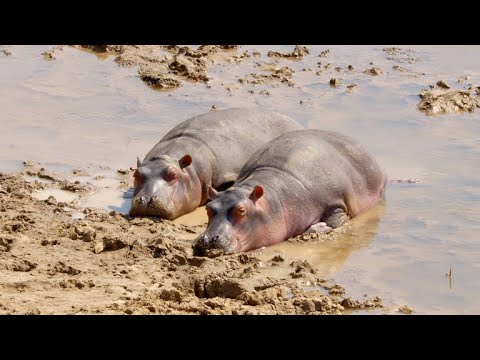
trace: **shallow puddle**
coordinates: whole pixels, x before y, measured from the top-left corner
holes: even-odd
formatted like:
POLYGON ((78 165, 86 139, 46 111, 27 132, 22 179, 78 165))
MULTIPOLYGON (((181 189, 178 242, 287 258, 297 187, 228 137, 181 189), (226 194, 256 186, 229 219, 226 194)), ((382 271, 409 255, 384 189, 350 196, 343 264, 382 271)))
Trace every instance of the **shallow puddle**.
POLYGON ((342 234, 333 240, 324 240, 318 241, 312 240, 302 243, 286 241, 263 249, 259 251, 257 256, 266 262, 276 255, 283 255, 286 260, 284 263, 286 269, 291 271, 288 265, 295 260, 306 260, 317 267, 320 271, 319 275, 326 278, 331 277, 338 272, 353 253, 366 248, 371 244, 376 235, 381 216, 385 214, 385 204, 382 202, 360 215, 352 221, 352 228, 346 234, 342 234))
POLYGON ((128 196, 129 192, 119 189, 119 180, 114 173, 104 171, 100 173, 95 173, 95 176, 86 177, 86 180, 94 185, 97 189, 83 199, 78 205, 82 208, 91 207, 105 209, 103 210, 116 211, 122 213, 127 214, 130 208, 131 200, 128 196))
POLYGON ((175 223, 192 226, 193 225, 203 225, 208 223, 208 218, 205 206, 201 206, 194 211, 190 213, 184 215, 178 218, 173 221, 175 223))
POLYGON ((127 214, 130 208, 130 199, 126 199, 122 196, 124 192, 118 189, 112 188, 102 188, 91 195, 86 197, 85 200, 80 202, 79 206, 83 208, 90 207, 95 208, 99 208, 112 211, 116 211, 122 213, 127 214))
POLYGON ((58 189, 46 189, 42 190, 34 190, 33 194, 31 195, 39 200, 45 200, 52 196, 58 201, 61 202, 68 203, 74 200, 78 199, 78 195, 69 191, 62 190, 58 189))

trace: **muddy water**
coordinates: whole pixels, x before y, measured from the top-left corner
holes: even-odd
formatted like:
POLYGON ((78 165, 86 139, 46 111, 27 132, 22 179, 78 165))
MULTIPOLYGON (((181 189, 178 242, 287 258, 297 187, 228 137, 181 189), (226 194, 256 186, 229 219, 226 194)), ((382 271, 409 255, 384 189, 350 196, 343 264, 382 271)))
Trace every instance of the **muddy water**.
MULTIPOLYGON (((280 60, 276 66, 288 66, 295 70, 293 80, 297 86, 241 85, 236 80, 251 72, 262 73, 254 66, 255 62, 273 60, 266 57, 267 50, 290 51, 292 46, 245 46, 240 51, 258 49, 263 55, 238 64, 215 65, 207 71, 214 78, 210 85, 185 83, 180 89, 168 92, 155 91, 136 78, 136 69, 119 67, 111 57, 65 48, 54 61, 46 61, 41 54, 48 46, 1 46, 11 50, 12 56, 0 56, 0 171, 17 171, 23 160, 37 160, 50 169, 69 171, 76 167, 109 167, 113 183, 105 184, 104 191, 85 199, 88 205, 127 211, 129 202, 114 185, 116 169, 134 166, 136 156, 142 157, 170 128, 186 118, 209 110, 215 104, 219 109, 237 106, 259 106, 288 114, 307 127, 335 130, 354 136, 373 153, 391 178, 419 178, 420 184, 390 184, 387 190, 385 202, 355 220, 352 233, 332 242, 300 244, 286 242, 263 250, 262 257, 282 252, 289 258, 304 258, 321 265, 325 275, 333 277, 354 295, 377 294, 389 301, 408 304, 419 313, 480 313, 480 247, 477 242, 480 228, 480 175, 477 171, 480 152, 480 112, 428 117, 416 110, 420 90, 441 79, 459 90, 470 83, 480 87, 480 46, 409 46, 420 60, 412 64, 388 59, 381 46, 310 46, 311 53, 301 61, 280 60), (385 73, 375 77, 363 74, 364 69, 379 66, 385 73), (320 75, 315 75, 318 61, 331 63, 331 68, 320 75), (333 77, 343 77, 344 85, 331 89, 328 81, 333 77), (358 84, 357 90, 350 94, 345 93, 346 85, 358 84), (393 70, 393 65, 400 65, 412 71, 404 73, 393 70), (331 53, 325 58, 318 57, 319 52, 328 48, 331 53), (469 75, 467 82, 457 84, 457 78, 469 75), (444 275, 451 267, 453 276, 451 280, 444 275), (260 94, 260 90, 268 90, 272 95, 260 94), (354 70, 347 70, 348 65, 353 65, 354 70)), ((197 213, 178 221, 199 222, 203 215, 200 208, 197 213)))
POLYGON ((186 225, 202 225, 207 223, 208 221, 208 217, 206 211, 205 206, 202 206, 192 212, 179 217, 179 218, 175 219, 173 222, 186 225))

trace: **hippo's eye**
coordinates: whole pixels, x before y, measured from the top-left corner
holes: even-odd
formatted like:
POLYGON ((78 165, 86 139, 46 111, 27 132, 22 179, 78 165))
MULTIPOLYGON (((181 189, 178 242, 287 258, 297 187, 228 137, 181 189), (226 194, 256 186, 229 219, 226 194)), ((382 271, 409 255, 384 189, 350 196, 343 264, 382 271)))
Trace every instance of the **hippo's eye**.
POLYGON ((242 217, 246 215, 246 211, 245 207, 235 207, 232 211, 232 215, 235 217, 242 217))
POLYGON ((163 177, 165 181, 170 182, 176 179, 177 179, 177 174, 175 170, 171 169, 166 169, 168 170, 164 173, 163 177))

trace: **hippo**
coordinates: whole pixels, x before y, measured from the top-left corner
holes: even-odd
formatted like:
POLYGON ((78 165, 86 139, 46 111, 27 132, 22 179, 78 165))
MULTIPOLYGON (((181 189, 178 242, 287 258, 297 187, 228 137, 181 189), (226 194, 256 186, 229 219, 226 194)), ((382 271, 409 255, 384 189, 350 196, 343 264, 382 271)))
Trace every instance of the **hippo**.
POLYGON ((238 179, 228 190, 220 191, 210 187, 207 194, 211 200, 206 206, 208 217, 207 229, 195 240, 194 251, 197 255, 204 255, 214 248, 228 252, 241 252, 269 246, 305 232, 328 233, 377 203, 384 195, 387 177, 373 157, 359 144, 351 138, 336 132, 313 129, 287 132, 265 144, 249 159, 241 170, 238 179))
POLYGON ((130 212, 130 216, 156 216, 171 220, 194 210, 208 201, 207 189, 224 190, 233 184, 246 161, 265 143, 286 132, 304 128, 298 122, 284 115, 273 112, 256 109, 243 109, 239 108, 211 112, 188 119, 175 127, 162 138, 148 153, 142 162, 137 157, 137 168, 134 173, 134 190, 130 212))

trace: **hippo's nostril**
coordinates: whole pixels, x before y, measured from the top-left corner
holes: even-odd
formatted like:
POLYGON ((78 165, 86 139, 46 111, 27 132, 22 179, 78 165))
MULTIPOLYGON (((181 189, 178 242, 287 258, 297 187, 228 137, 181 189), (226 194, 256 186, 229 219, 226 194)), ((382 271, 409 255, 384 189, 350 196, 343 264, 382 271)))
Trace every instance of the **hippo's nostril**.
POLYGON ((214 236, 211 240, 212 244, 214 244, 214 245, 218 242, 219 238, 219 236, 218 235, 214 236))
POLYGON ((203 246, 207 246, 209 242, 208 236, 206 234, 202 234, 204 235, 201 235, 200 240, 202 242, 203 246))

